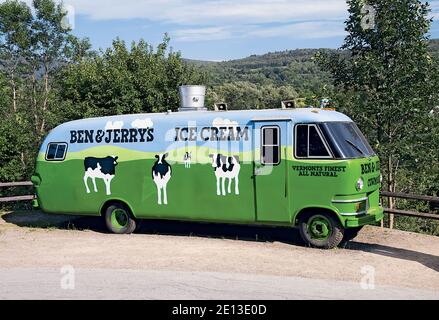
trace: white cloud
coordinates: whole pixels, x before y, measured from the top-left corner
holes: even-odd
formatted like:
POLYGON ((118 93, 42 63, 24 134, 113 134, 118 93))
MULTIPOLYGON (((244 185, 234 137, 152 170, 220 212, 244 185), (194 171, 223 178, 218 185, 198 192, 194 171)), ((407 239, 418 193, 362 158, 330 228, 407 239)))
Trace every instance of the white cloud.
POLYGON ((172 32, 172 36, 176 41, 180 41, 184 42, 189 41, 200 41, 219 40, 231 38, 233 37, 231 28, 221 27, 207 27, 205 28, 199 28, 183 29, 172 32))
POLYGON ((325 21, 323 22, 304 22, 274 26, 261 26, 255 25, 239 26, 235 26, 215 28, 204 28, 182 29, 172 33, 172 37, 177 41, 204 41, 234 38, 267 38, 280 37, 292 39, 300 39, 327 38, 345 35, 344 24, 340 21, 325 21))
POLYGON ((151 119, 149 118, 146 118, 142 119, 135 119, 131 124, 132 127, 135 128, 143 129, 147 128, 151 128, 153 127, 153 123, 151 119))
MULTIPOLYGON (((197 41, 220 40, 234 38, 258 37, 262 38, 273 37, 304 38, 325 38, 343 35, 344 21, 348 14, 346 0, 158 0, 92 0, 64 0, 65 4, 74 6, 76 14, 80 14, 94 20, 135 19, 142 19, 152 22, 170 24, 170 33, 175 41, 197 41)), ((439 20, 439 0, 433 0, 429 2, 432 10, 431 16, 439 20)), ((26 0, 29 4, 30 0, 26 0)))
POLYGON ((122 129, 124 122, 122 121, 109 121, 106 123, 105 130, 107 130, 122 129))
POLYGON ((213 119, 212 126, 215 127, 234 127, 238 126, 238 123, 229 119, 224 119, 220 117, 213 119))
POLYGON ((254 23, 288 22, 299 19, 323 19, 340 18, 346 16, 346 0, 239 0, 159 0, 127 0, 123 1, 115 0, 65 0, 66 3, 74 6, 77 13, 86 15, 96 20, 123 19, 130 19, 137 18, 170 23, 189 25, 213 25, 217 26, 226 25, 232 22, 241 24, 254 23))
POLYGON ((227 137, 230 133, 229 132, 230 129, 234 135, 238 126, 238 122, 230 120, 231 119, 224 119, 220 117, 216 118, 215 118, 212 123, 212 127, 216 127, 217 128, 224 127, 228 129, 224 130, 224 133, 227 137))
POLYGON ((248 36, 259 37, 275 37, 300 38, 326 38, 339 36, 343 36, 346 34, 343 23, 332 21, 328 22, 305 22, 285 25, 277 27, 267 28, 263 28, 248 33, 248 36))
MULTIPOLYGON (((131 19, 140 19, 185 25, 223 26, 233 24, 289 23, 307 20, 318 20, 343 19, 347 16, 347 5, 346 0, 157 0, 92 0, 64 0, 64 4, 73 6, 77 14, 82 14, 96 20, 131 19)), ((433 15, 437 16, 439 12, 439 0, 430 0, 429 2, 433 15)), ((32 0, 25 0, 29 5, 32 0)))

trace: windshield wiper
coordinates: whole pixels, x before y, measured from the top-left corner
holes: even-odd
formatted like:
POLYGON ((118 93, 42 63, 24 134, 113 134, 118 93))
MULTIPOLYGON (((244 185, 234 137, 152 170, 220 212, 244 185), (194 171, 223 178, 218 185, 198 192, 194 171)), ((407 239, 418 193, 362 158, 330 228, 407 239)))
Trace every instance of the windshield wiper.
POLYGON ((346 142, 354 148, 361 154, 364 156, 366 156, 366 154, 355 144, 354 143, 347 139, 345 139, 346 142))

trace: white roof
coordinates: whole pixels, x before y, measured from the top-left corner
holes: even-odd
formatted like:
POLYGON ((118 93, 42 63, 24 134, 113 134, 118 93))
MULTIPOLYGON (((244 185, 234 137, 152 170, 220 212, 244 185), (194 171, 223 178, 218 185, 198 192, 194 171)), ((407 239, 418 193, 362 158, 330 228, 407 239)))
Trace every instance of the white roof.
POLYGON ((250 110, 213 111, 187 111, 160 113, 151 113, 124 115, 109 116, 100 118, 92 118, 74 121, 69 123, 71 125, 77 124, 77 122, 85 122, 101 120, 107 121, 128 120, 137 117, 147 117, 156 121, 161 119, 168 120, 172 122, 185 122, 190 121, 211 122, 215 119, 220 118, 236 122, 241 124, 245 124, 252 121, 281 121, 290 120, 296 123, 332 122, 337 121, 351 122, 352 120, 347 116, 339 112, 333 110, 313 108, 299 108, 295 109, 272 109, 250 110))

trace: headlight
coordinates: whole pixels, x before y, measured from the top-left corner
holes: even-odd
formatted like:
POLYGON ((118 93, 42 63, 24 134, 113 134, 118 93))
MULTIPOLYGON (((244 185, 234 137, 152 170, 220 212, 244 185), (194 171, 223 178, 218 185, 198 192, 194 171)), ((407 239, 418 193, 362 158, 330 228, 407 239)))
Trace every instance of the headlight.
POLYGON ((383 176, 384 175, 380 174, 380 183, 384 182, 383 181, 383 176))
POLYGON ((360 177, 357 181, 355 186, 357 191, 361 191, 362 190, 364 186, 364 182, 362 178, 360 177))

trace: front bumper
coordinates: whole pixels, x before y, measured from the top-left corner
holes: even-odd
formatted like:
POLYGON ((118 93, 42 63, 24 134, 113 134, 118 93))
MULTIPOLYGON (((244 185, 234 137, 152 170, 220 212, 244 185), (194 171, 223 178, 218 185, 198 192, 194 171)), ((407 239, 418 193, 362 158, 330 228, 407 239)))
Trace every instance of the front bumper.
POLYGON ((352 195, 337 195, 331 200, 339 215, 343 225, 347 228, 352 227, 358 227, 369 224, 373 224, 383 219, 384 215, 383 209, 380 204, 379 188, 368 193, 360 193, 352 195))
POLYGON ((344 225, 346 228, 353 227, 358 227, 366 225, 375 223, 382 220, 384 216, 384 211, 382 207, 375 207, 369 209, 366 214, 361 215, 344 217, 344 225))

